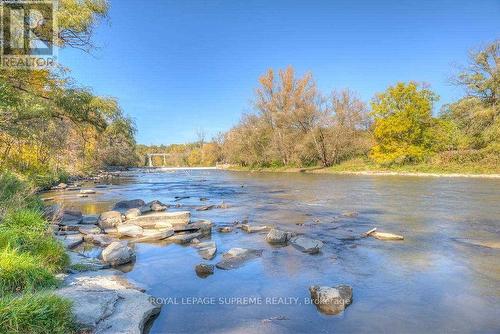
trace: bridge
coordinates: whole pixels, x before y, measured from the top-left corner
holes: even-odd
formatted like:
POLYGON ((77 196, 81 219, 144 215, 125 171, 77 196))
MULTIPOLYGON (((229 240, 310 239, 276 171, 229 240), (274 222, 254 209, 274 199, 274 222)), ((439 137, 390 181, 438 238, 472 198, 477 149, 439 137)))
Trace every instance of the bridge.
POLYGON ((148 153, 150 154, 146 154, 145 157, 146 165, 149 167, 154 167, 153 162, 153 157, 154 157, 158 156, 163 158, 163 166, 167 165, 167 158, 180 156, 182 154, 170 153, 148 153))

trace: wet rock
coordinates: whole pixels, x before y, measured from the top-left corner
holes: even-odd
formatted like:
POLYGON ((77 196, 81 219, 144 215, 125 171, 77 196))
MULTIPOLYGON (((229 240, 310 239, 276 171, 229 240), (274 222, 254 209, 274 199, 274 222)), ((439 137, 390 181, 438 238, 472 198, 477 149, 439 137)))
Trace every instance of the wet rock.
POLYGON ((214 265, 201 263, 195 266, 195 271, 198 276, 202 278, 205 278, 214 273, 214 265))
POLYGON ((256 226, 248 224, 242 224, 241 227, 242 230, 248 233, 253 233, 262 232, 267 230, 270 228, 267 226, 261 226, 263 225, 256 226))
POLYGON ((142 213, 140 209, 136 208, 131 208, 133 209, 129 209, 125 212, 125 216, 126 220, 130 220, 131 219, 136 218, 142 215, 142 213))
POLYGON ((233 231, 233 227, 231 226, 221 226, 217 228, 220 233, 229 233, 233 231))
POLYGON ((149 203, 148 202, 149 207, 150 205, 151 211, 158 212, 164 211, 167 210, 168 207, 164 204, 159 201, 156 200, 149 203))
POLYGON ((332 315, 337 314, 343 311, 346 307, 352 303, 352 287, 345 285, 341 285, 336 287, 318 286, 311 286, 309 289, 313 303, 317 306, 318 310, 326 314, 332 315))
POLYGON ((139 208, 145 205, 145 202, 141 199, 134 199, 132 200, 127 200, 121 201, 115 204, 113 208, 113 210, 116 210, 121 211, 121 210, 125 211, 132 208, 139 208))
POLYGON ((195 246, 198 250, 198 254, 204 259, 206 260, 210 260, 214 258, 216 254, 217 250, 216 244, 213 240, 209 242, 204 242, 200 243, 195 246))
POLYGON ((348 218, 354 218, 358 216, 359 214, 358 212, 354 211, 345 211, 341 213, 341 217, 348 218))
POLYGON ((279 230, 280 229, 272 228, 266 237, 266 241, 271 244, 285 244, 293 237, 293 233, 279 230))
POLYGON ((59 225, 67 226, 72 225, 80 224, 83 220, 83 216, 81 212, 80 211, 68 210, 63 210, 59 215, 59 225))
POLYGON ((121 224, 116 227, 117 231, 117 233, 121 236, 125 236, 134 238, 141 237, 143 234, 143 228, 139 226, 131 224, 121 224))
POLYGON ((89 196, 86 194, 78 194, 77 197, 82 198, 86 198, 89 196))
POLYGON ((142 215, 136 218, 131 219, 126 223, 134 224, 140 226, 144 228, 164 228, 169 227, 184 226, 188 224, 190 220, 190 211, 179 211, 177 212, 156 212, 142 215))
POLYGON ((199 244, 200 242, 201 241, 197 238, 193 238, 195 239, 191 240, 191 244, 199 244))
POLYGON ((229 208, 229 205, 223 201, 222 203, 217 206, 217 208, 221 209, 225 209, 229 208))
POLYGON ((369 236, 370 236, 380 240, 391 241, 400 240, 404 240, 404 238, 403 236, 390 233, 380 232, 376 231, 369 234, 369 236))
POLYGON ((198 199, 201 201, 208 201, 209 199, 210 198, 202 197, 198 199))
POLYGON ((174 233, 173 229, 172 229, 166 228, 168 229, 150 230, 147 229, 143 230, 143 236, 136 239, 132 241, 136 243, 145 242, 153 242, 165 239, 173 235, 174 235, 174 233))
POLYGON ((217 268, 225 270, 229 270, 238 268, 242 266, 247 262, 254 259, 259 258, 262 254, 262 250, 249 249, 239 248, 231 248, 227 253, 223 254, 223 260, 217 263, 216 266, 217 268))
POLYGON ((123 264, 133 261, 135 258, 135 254, 133 250, 128 246, 126 242, 115 241, 108 246, 103 250, 101 255, 104 262, 108 263, 113 266, 117 266, 123 264))
POLYGON ((116 240, 116 239, 109 236, 110 235, 102 234, 88 234, 84 235, 84 241, 89 242, 102 247, 105 247, 118 240, 116 240))
POLYGON ((152 302, 150 296, 142 292, 136 287, 125 280, 119 272, 111 270, 103 270, 99 272, 87 272, 70 276, 66 281, 67 286, 55 291, 59 295, 69 299, 72 303, 72 309, 79 329, 94 333, 107 334, 121 333, 138 334, 143 333, 146 322, 160 311, 160 305, 152 302))
POLYGON ((107 188, 107 185, 102 185, 98 184, 94 186, 96 189, 102 189, 107 188))
POLYGON ((201 233, 203 237, 204 236, 207 236, 211 234, 212 222, 207 220, 202 220, 185 225, 185 229, 190 229, 195 230, 201 233))
POLYGON ((194 233, 182 234, 177 234, 170 237, 166 240, 176 243, 181 244, 185 244, 190 243, 193 239, 198 238, 202 236, 202 234, 198 232, 194 233))
POLYGON ((77 246, 83 242, 83 238, 81 234, 77 234, 77 235, 56 236, 57 240, 63 244, 67 249, 71 249, 77 246))
POLYGON ((301 236, 297 236, 299 237, 294 237, 290 239, 290 241, 294 247, 295 247, 301 251, 306 253, 313 254, 318 253, 323 246, 323 242, 305 237, 301 236))
POLYGON ((95 190, 91 189, 82 189, 84 190, 80 190, 80 194, 84 194, 88 195, 91 194, 95 194, 96 192, 95 190))
POLYGON ((77 253, 70 251, 68 254, 70 261, 70 270, 74 272, 82 271, 95 270, 100 270, 105 269, 111 266, 102 262, 98 259, 92 258, 87 257, 77 253))
POLYGON ((212 209, 216 206, 212 205, 206 205, 208 206, 203 206, 196 208, 196 211, 207 211, 212 209))
POLYGON ((99 226, 104 229, 106 228, 115 227, 120 224, 122 223, 122 216, 120 212, 118 211, 106 211, 108 212, 104 212, 99 216, 98 223, 99 226))
POLYGON ((83 216, 83 218, 80 224, 89 225, 96 225, 98 222, 98 218, 100 218, 96 215, 85 215, 87 216, 83 216))
POLYGON ((69 186, 65 189, 68 191, 80 191, 81 189, 81 187, 79 186, 74 185, 76 186, 69 186))

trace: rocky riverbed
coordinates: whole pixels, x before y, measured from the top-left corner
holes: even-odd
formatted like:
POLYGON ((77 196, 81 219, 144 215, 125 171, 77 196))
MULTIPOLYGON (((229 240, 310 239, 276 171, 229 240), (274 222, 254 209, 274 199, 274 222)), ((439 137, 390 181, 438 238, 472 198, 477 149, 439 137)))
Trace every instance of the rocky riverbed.
MULTIPOLYGON (((374 271, 371 264, 367 271, 356 258, 373 255, 365 251, 371 249, 384 249, 388 254, 415 247, 414 241, 421 233, 404 227, 388 226, 368 217, 367 212, 348 205, 328 216, 313 208, 309 213, 300 213, 289 221, 284 221, 272 211, 263 210, 264 201, 245 202, 238 194, 247 192, 246 185, 234 182, 229 186, 235 190, 225 194, 224 186, 209 184, 203 176, 187 182, 179 182, 179 175, 169 183, 162 183, 162 176, 155 175, 149 191, 144 198, 134 197, 141 192, 127 190, 128 185, 87 182, 80 184, 69 184, 47 193, 47 216, 54 220, 54 232, 68 249, 72 264, 64 286, 58 292, 73 300, 75 315, 82 328, 101 333, 140 333, 152 327, 152 332, 177 332, 201 327, 186 323, 184 328, 177 320, 180 314, 171 319, 173 310, 183 310, 200 315, 196 305, 176 304, 165 299, 191 294, 191 286, 205 287, 204 295, 224 295, 223 286, 244 297, 256 292, 251 286, 261 287, 260 296, 277 294, 294 300, 296 309, 306 311, 308 318, 314 318, 311 310, 324 317, 319 323, 357 315, 356 305, 364 305, 371 300, 359 278, 363 276, 346 274, 346 270, 358 273, 374 271), (283 288, 294 283, 283 277, 284 286, 276 286, 260 268, 272 264, 272 276, 282 277, 278 270, 288 272, 296 266, 301 266, 301 289, 290 293, 301 297, 286 297, 283 288), (260 215, 242 215, 241 207, 252 208, 260 215), (331 266, 338 268, 342 268, 338 275, 325 275, 331 266), (161 257, 145 258, 144 250, 152 250, 161 257), (359 264, 349 269, 351 259, 359 264), (254 281, 245 280, 242 275, 252 277, 254 281), (158 317, 161 324, 151 323, 158 317), (174 292, 168 286, 181 288, 174 292), (166 285, 160 283, 163 275, 166 285), (158 193, 157 186, 165 189, 158 193), (169 267, 172 273, 164 272, 169 267)), ((260 309, 268 311, 253 328, 266 332, 272 327, 283 326, 288 329, 298 315, 278 302, 274 308, 265 299, 265 306, 260 309), (274 309, 284 314, 272 314, 274 309)), ((455 244, 479 247, 497 245, 480 238, 456 238, 455 244)), ((212 314, 216 309, 225 310, 223 300, 216 300, 216 308, 202 308, 212 314)), ((210 330, 225 328, 203 320, 203 328, 210 330)), ((273 208, 279 213, 280 192, 272 193, 278 206, 273 208)), ((232 319, 230 323, 232 328, 243 320, 232 319)), ((297 331, 306 328, 298 326, 297 331)))

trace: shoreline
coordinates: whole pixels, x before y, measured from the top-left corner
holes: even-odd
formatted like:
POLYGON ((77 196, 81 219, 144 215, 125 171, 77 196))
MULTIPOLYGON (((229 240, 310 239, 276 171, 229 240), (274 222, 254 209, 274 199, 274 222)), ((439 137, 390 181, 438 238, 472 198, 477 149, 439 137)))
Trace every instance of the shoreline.
POLYGON ((489 174, 460 173, 434 172, 416 172, 394 171, 388 171, 366 170, 361 171, 347 170, 331 170, 323 168, 291 168, 275 169, 269 168, 255 169, 240 167, 231 167, 227 168, 219 168, 217 169, 241 172, 252 172, 250 173, 259 172, 282 173, 294 173, 317 174, 351 175, 368 176, 400 176, 423 177, 436 177, 459 178, 485 178, 500 179, 500 174, 495 173, 489 174))

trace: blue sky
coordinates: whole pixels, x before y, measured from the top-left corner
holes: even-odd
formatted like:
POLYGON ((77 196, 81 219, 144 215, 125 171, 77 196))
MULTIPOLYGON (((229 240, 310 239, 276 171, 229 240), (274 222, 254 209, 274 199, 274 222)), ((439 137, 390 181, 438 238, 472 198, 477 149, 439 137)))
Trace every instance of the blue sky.
POLYGON ((414 80, 427 83, 442 97, 437 107, 460 96, 461 90, 448 84, 448 79, 458 64, 465 64, 467 51, 500 37, 500 0, 489 0, 351 1, 220 0, 205 1, 197 0, 111 0, 110 18, 96 29, 95 42, 100 48, 89 55, 80 51, 67 49, 60 52, 60 61, 72 70, 71 74, 81 85, 91 87, 96 94, 116 97, 125 112, 133 118, 138 128, 137 142, 145 144, 161 144, 180 143, 195 140, 197 130, 202 129, 210 136, 228 129, 238 121, 242 113, 251 111, 250 103, 259 76, 269 68, 282 68, 292 64, 300 75, 311 70, 322 92, 349 87, 367 102, 377 93, 398 81, 414 80))

